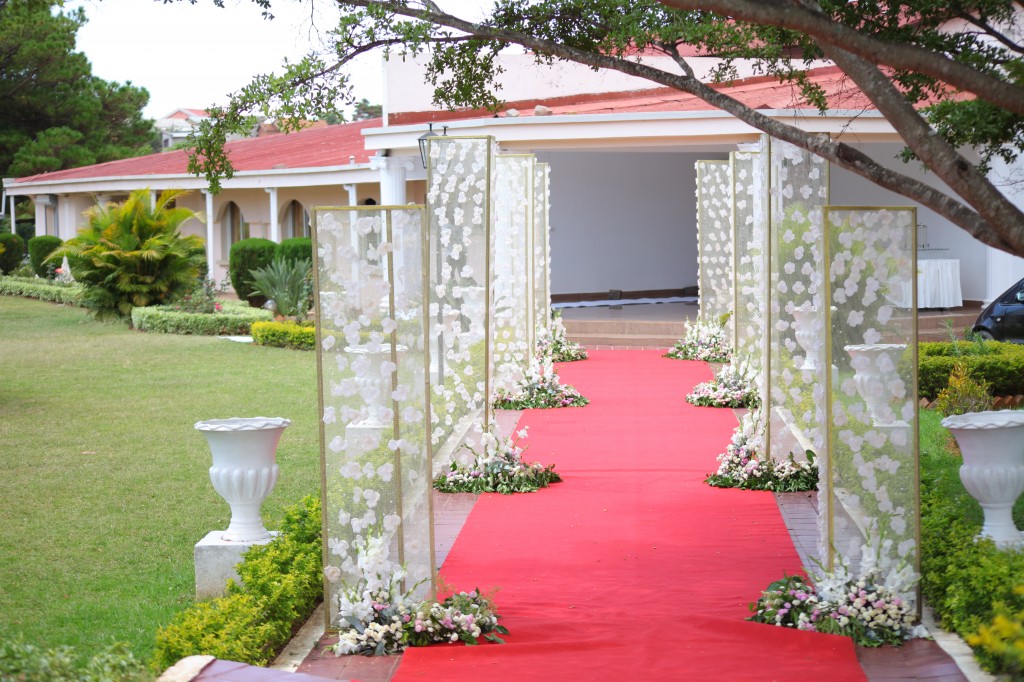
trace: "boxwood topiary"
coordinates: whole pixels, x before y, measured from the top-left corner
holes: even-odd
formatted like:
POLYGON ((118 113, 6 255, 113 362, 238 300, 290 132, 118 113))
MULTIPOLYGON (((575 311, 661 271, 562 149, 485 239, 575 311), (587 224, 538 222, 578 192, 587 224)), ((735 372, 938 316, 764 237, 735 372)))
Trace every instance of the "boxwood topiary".
POLYGON ((0 274, 8 274, 20 265, 25 255, 25 243, 23 239, 16 234, 8 233, 0 233, 0 245, 4 249, 0 256, 0 274))
POLYGON ((312 243, 311 238, 305 237, 298 237, 284 240, 277 246, 277 254, 281 256, 284 260, 293 262, 300 261, 304 259, 313 260, 312 243))
POLYGON ((39 235, 28 240, 27 245, 28 253, 31 265, 33 270, 38 277, 52 277, 54 266, 50 264, 45 264, 44 259, 64 242, 58 237, 50 235, 39 235))
POLYGON ((254 342, 258 345, 305 350, 313 350, 315 346, 315 327, 308 325, 302 325, 292 322, 262 321, 253 323, 251 327, 251 333, 254 342))
POLYGON ((232 286, 240 300, 247 301, 254 307, 260 307, 267 301, 263 296, 253 296, 253 290, 250 284, 252 270, 270 265, 274 258, 278 244, 268 239, 258 238, 242 239, 231 246, 229 257, 229 273, 232 286))

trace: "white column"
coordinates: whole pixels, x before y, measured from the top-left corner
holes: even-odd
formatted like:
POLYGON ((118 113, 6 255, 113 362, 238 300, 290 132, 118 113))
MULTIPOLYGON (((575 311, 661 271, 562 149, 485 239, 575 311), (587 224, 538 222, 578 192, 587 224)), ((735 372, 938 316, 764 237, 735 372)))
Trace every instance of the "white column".
POLYGON ((401 206, 407 204, 406 193, 406 187, 407 173, 416 167, 411 157, 371 157, 371 169, 380 171, 380 205, 387 206, 401 206))
POLYGON ((41 196, 33 197, 35 204, 35 235, 43 235, 48 234, 47 229, 46 211, 48 203, 44 203, 45 199, 41 196))
POLYGON ((216 279, 214 249, 215 251, 215 219, 213 194, 207 190, 202 190, 205 197, 206 229, 206 251, 208 271, 208 277, 215 280, 216 279))
POLYGON ((150 203, 150 207, 153 208, 156 206, 159 194, 156 190, 150 190, 149 193, 150 203))
POLYGON ((15 203, 15 199, 14 195, 9 197, 10 205, 10 215, 11 227, 12 233, 16 233, 16 220, 15 203))
POLYGON ((353 206, 357 205, 358 200, 357 189, 357 185, 353 183, 354 184, 347 184, 343 185, 343 189, 347 190, 348 196, 348 206, 353 206))
POLYGON ((269 202, 270 220, 269 224, 270 236, 270 240, 280 244, 281 241, 280 226, 278 210, 278 192, 277 188, 266 188, 265 190, 269 196, 269 202))

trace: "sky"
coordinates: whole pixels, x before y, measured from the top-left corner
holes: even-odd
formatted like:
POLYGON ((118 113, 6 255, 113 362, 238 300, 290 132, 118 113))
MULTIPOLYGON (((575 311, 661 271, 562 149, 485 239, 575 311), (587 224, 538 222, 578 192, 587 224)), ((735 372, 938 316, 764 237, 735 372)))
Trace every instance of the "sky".
MULTIPOLYGON (((250 0, 226 0, 223 10, 214 6, 212 0, 200 0, 194 6, 183 0, 166 4, 151 0, 70 0, 65 6, 84 8, 89 21, 78 33, 77 48, 91 60, 94 75, 109 81, 129 81, 150 91, 150 102, 143 114, 156 120, 178 108, 204 108, 212 104, 227 104, 228 94, 248 84, 254 74, 278 72, 286 56, 295 61, 308 52, 310 45, 319 45, 325 30, 334 24, 329 2, 314 3, 277 0, 273 4, 274 20, 268 21, 262 18, 260 9, 250 0)), ((382 59, 377 55, 365 55, 349 69, 356 99, 366 98, 372 103, 382 104, 382 59)), ((480 6, 483 0, 453 0, 447 4, 452 10, 480 6)))

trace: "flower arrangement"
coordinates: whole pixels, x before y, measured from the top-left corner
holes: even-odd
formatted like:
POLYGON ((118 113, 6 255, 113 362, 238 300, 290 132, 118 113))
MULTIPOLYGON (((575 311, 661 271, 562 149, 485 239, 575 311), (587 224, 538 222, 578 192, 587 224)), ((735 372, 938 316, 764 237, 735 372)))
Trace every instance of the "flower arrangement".
POLYGON ((718 455, 719 468, 705 479, 706 484, 714 487, 792 492, 816 490, 818 481, 818 469, 813 451, 807 451, 807 461, 796 461, 792 453, 784 460, 772 460, 764 455, 764 420, 760 409, 755 409, 744 415, 724 453, 718 455))
POLYGON ((730 314, 725 314, 720 319, 711 321, 697 320, 686 321, 684 337, 675 344, 664 357, 672 359, 693 360, 699 360, 707 362, 722 363, 729 362, 732 356, 732 351, 727 339, 724 325, 730 314))
MULTIPOLYGON (((386 655, 400 652, 407 646, 423 646, 438 642, 462 642, 475 645, 481 636, 490 641, 504 643, 497 634, 508 634, 507 629, 501 626, 492 601, 478 590, 453 594, 441 602, 417 599, 413 596, 420 584, 403 589, 405 570, 387 558, 388 545, 383 533, 368 534, 359 556, 362 578, 355 584, 345 584, 339 596, 340 619, 349 626, 340 630, 338 642, 331 647, 336 654, 386 655)), ((335 566, 327 566, 324 570, 328 581, 337 582, 341 577, 341 570, 335 566)))
POLYGON ((551 325, 549 329, 544 330, 538 335, 537 346, 538 358, 549 359, 553 362, 570 362, 588 359, 588 354, 585 348, 581 345, 568 339, 560 312, 554 311, 551 317, 551 325))
POLYGON ((513 409, 578 407, 588 405, 590 401, 571 386, 561 384, 550 359, 540 360, 532 359, 514 391, 498 389, 492 405, 498 409, 513 409))
POLYGON ((721 367, 712 381, 696 385, 686 398, 686 402, 698 406, 740 408, 740 407, 755 408, 760 405, 760 398, 754 380, 754 375, 747 362, 733 358, 728 364, 721 367))
POLYGON ((880 548, 865 546, 861 560, 862 574, 853 577, 845 564, 840 563, 834 571, 815 578, 813 586, 800 576, 789 576, 772 583, 750 607, 753 614, 748 620, 785 627, 849 636, 859 645, 873 647, 889 644, 899 646, 904 640, 927 635, 923 628, 915 625, 916 613, 913 604, 899 596, 909 592, 917 576, 905 566, 887 571, 880 560, 880 548))
POLYGON ((559 474, 554 471, 554 465, 544 466, 539 463, 526 464, 521 458, 525 448, 519 447, 519 439, 526 436, 527 428, 520 430, 515 441, 508 437, 501 437, 492 421, 490 428, 483 434, 480 453, 466 444, 463 448, 472 455, 471 461, 460 461, 459 456, 453 460, 449 472, 439 475, 434 481, 434 488, 445 493, 467 492, 472 493, 495 492, 505 494, 533 492, 562 480, 559 474))

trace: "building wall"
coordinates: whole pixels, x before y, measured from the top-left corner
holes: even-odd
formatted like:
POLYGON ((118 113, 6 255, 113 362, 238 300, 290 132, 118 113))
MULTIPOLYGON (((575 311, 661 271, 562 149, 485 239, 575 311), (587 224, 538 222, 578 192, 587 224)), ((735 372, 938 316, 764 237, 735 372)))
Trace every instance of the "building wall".
POLYGON ((553 294, 594 293, 612 290, 631 291, 678 289, 697 284, 695 161, 707 158, 727 158, 727 154, 600 152, 539 152, 537 158, 551 165, 550 239, 552 256, 551 274, 553 294))
MULTIPOLYGON (((917 224, 926 228, 918 233, 926 237, 926 244, 919 244, 918 259, 945 258, 960 260, 961 288, 964 300, 985 300, 988 286, 986 276, 988 247, 931 210, 918 206, 917 224)), ((833 167, 831 171, 831 204, 836 205, 896 206, 915 205, 910 200, 875 185, 869 181, 845 170, 833 167)), ((878 162, 903 174, 948 191, 947 187, 934 176, 923 171, 918 163, 903 164, 896 156, 902 147, 897 144, 855 145, 878 162)))

